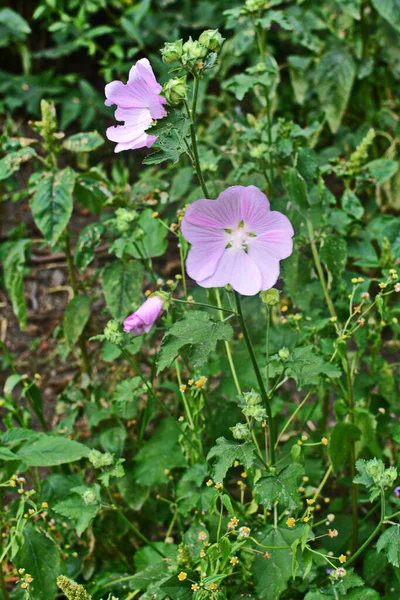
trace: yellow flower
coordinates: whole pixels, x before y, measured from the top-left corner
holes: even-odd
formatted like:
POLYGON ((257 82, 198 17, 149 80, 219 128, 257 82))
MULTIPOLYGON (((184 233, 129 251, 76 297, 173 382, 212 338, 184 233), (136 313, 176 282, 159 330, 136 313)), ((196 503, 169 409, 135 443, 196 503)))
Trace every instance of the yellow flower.
POLYGON ((343 564, 344 563, 345 563, 347 559, 345 555, 343 555, 343 554, 339 556, 339 562, 343 564))
POLYGON ((188 384, 189 386, 193 385, 194 381, 193 379, 189 379, 188 382, 188 384))
POLYGON ((230 559, 230 562, 232 565, 236 565, 237 564, 239 560, 238 557, 235 556, 230 559))
POLYGON ((289 517, 286 521, 286 525, 291 528, 295 527, 296 521, 293 517, 289 517))
POLYGON ((145 292, 145 296, 148 297, 150 296, 151 292, 151 290, 146 290, 145 292))
POLYGON ((179 573, 178 576, 179 581, 183 581, 186 580, 187 576, 187 573, 182 571, 182 572, 179 573))
POLYGON ((207 380, 207 378, 203 376, 195 383, 197 389, 202 389, 204 386, 207 380))
POLYGON ((306 501, 309 506, 312 506, 315 502, 315 500, 313 499, 307 499, 307 501, 306 501))
POLYGON ((386 288, 386 284, 384 282, 380 282, 379 285, 380 289, 384 289, 386 288))
POLYGON ((239 523, 239 519, 235 517, 234 517, 232 518, 231 518, 228 524, 228 529, 234 529, 237 525, 239 523))
POLYGON ((216 483, 214 487, 217 489, 222 489, 222 483, 218 483, 220 482, 216 483))
POLYGON ((203 531, 201 531, 198 536, 198 539, 203 541, 206 540, 207 540, 208 536, 207 532, 203 531))
POLYGON ((337 322, 337 316, 332 316, 330 319, 331 322, 333 323, 337 322))
POLYGON ((160 214, 156 211, 155 210, 152 214, 153 219, 154 218, 157 218, 159 215, 160 214))
POLYGON ((321 443, 326 446, 329 443, 328 438, 324 437, 321 439, 321 443))
POLYGON ((25 582, 21 584, 21 587, 24 589, 28 588, 29 584, 25 582))
POLYGON ((42 502, 41 507, 44 508, 48 508, 49 506, 47 502, 42 502))
POLYGON ((193 583, 195 584, 192 584, 191 589, 192 591, 196 591, 199 590, 199 585, 197 583, 193 583))
POLYGON ((310 519, 308 518, 310 517, 304 517, 303 520, 303 522, 307 523, 310 519))
POLYGON ((178 387, 180 387, 180 390, 183 394, 186 391, 187 387, 185 384, 182 384, 178 387))
POLYGON ((358 282, 358 278, 352 278, 351 281, 352 284, 357 284, 358 282))
POLYGON ((334 530, 329 529, 328 532, 328 536, 331 538, 337 537, 338 536, 338 532, 335 528, 334 530))
POLYGON ((206 482, 206 484, 209 488, 210 487, 212 486, 214 482, 210 479, 206 482))
POLYGON ((215 591, 217 588, 217 584, 213 583, 211 583, 209 587, 209 588, 211 591, 215 591))
POLYGON ((201 550, 200 553, 200 558, 205 558, 206 554, 204 550, 201 550))

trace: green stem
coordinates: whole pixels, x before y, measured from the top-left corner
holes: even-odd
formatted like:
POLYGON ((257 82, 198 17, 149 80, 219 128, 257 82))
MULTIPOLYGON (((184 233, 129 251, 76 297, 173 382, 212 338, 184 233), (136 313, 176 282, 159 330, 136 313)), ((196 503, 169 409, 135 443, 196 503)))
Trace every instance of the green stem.
POLYGON ((250 357, 257 380, 266 411, 268 420, 269 432, 269 456, 272 465, 275 464, 275 435, 273 419, 271 407, 264 383, 257 361, 249 334, 243 315, 241 304, 240 294, 235 291, 235 296, 238 316, 239 320, 250 357))
POLYGON ((223 511, 224 506, 222 500, 221 496, 219 496, 220 500, 220 505, 221 503, 219 518, 217 534, 217 542, 219 542, 221 534, 222 523, 223 511))
MULTIPOLYGON (((234 382, 238 395, 241 395, 241 389, 237 374, 233 360, 230 344, 227 340, 224 343, 227 356, 231 371, 234 382)), ((219 290, 217 287, 215 291, 218 309, 220 310, 220 320, 223 321, 223 316, 222 312, 224 312, 221 301, 219 290)))
MULTIPOLYGON (((74 295, 78 295, 78 283, 75 274, 70 243, 69 233, 66 230, 65 237, 65 250, 68 274, 70 283, 74 293, 74 295)), ((90 378, 91 374, 91 366, 87 351, 86 342, 83 332, 79 337, 78 342, 81 352, 82 364, 83 370, 90 378)))
MULTIPOLYGON (((350 446, 350 462, 351 484, 352 508, 352 529, 351 548, 351 552, 354 553, 357 546, 358 536, 358 495, 359 487, 353 482, 356 475, 355 461, 356 463, 355 441, 351 439, 350 446)), ((346 376, 348 399, 348 404, 351 424, 354 424, 354 401, 353 384, 351 374, 351 368, 348 360, 346 360, 346 376)))
POLYGON ((275 444, 275 448, 277 447, 279 443, 281 438, 290 424, 301 409, 305 404, 309 398, 312 392, 312 389, 305 397, 290 417, 279 434, 275 444))
POLYGON ((179 238, 179 251, 180 259, 181 273, 183 286, 183 290, 185 298, 187 298, 187 287, 186 278, 185 265, 183 247, 183 237, 180 233, 179 238))
POLYGON ((161 556, 164 558, 166 558, 165 554, 157 548, 157 546, 142 534, 127 518, 114 502, 112 495, 109 489, 107 489, 111 504, 113 508, 118 514, 125 523, 135 534, 138 537, 145 543, 149 546, 161 556))
POLYGON ((200 185, 205 196, 205 198, 209 198, 209 194, 207 188, 200 165, 197 142, 196 131, 196 126, 195 121, 197 104, 199 84, 199 77, 196 75, 194 75, 194 84, 192 100, 192 106, 190 112, 191 121, 190 130, 194 165, 199 181, 200 185))
POLYGON ((332 301, 330 297, 324 273, 315 241, 315 236, 313 226, 311 220, 307 217, 307 227, 314 261, 323 291, 328 308, 329 311, 332 317, 336 317, 335 309, 332 301))
MULTIPOLYGON (((195 428, 190 408, 189 407, 185 393, 180 390, 182 400, 187 418, 189 423, 192 430, 196 429, 195 428)), ((178 383, 179 387, 181 387, 182 383, 181 375, 178 360, 175 360, 176 373, 177 375, 178 383)))
POLYGON ((187 300, 175 299, 177 298, 171 298, 171 302, 183 303, 192 305, 197 306, 201 306, 217 310, 233 315, 236 314, 229 310, 215 306, 210 304, 198 302, 196 301, 192 302, 187 300))
POLYGON ((352 564, 362 553, 369 544, 376 536, 382 528, 385 518, 385 497, 383 493, 381 495, 381 514, 379 523, 375 529, 372 533, 360 548, 353 554, 347 562, 346 565, 352 564))

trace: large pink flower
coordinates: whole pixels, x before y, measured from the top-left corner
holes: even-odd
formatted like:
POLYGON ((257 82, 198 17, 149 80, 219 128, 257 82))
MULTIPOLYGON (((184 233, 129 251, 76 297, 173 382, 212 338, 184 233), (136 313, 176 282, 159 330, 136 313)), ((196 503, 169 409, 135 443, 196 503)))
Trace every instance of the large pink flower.
POLYGON ((113 126, 108 128, 106 132, 107 138, 112 141, 118 142, 114 152, 152 146, 157 137, 146 133, 152 122, 165 116, 166 112, 163 106, 167 100, 160 95, 162 88, 156 79, 148 59, 144 58, 137 61, 136 65, 131 68, 128 81, 126 85, 120 81, 114 81, 106 85, 105 90, 106 99, 105 103, 107 107, 116 104, 118 108, 115 112, 116 121, 124 121, 124 125, 113 126))
POLYGON ((149 332, 152 327, 163 311, 164 300, 157 296, 152 296, 145 301, 138 309, 124 320, 124 332, 131 332, 135 335, 140 335, 145 332, 149 332))
POLYGON ((279 274, 279 261, 291 255, 293 246, 291 237, 295 234, 291 224, 286 216, 279 212, 270 210, 270 205, 266 196, 256 186, 232 186, 222 192, 216 200, 201 199, 190 205, 186 210, 181 227, 184 238, 192 244, 187 259, 186 266, 189 276, 203 287, 222 287, 229 284, 238 292, 244 295, 254 295, 263 290, 271 288, 277 281, 279 274))

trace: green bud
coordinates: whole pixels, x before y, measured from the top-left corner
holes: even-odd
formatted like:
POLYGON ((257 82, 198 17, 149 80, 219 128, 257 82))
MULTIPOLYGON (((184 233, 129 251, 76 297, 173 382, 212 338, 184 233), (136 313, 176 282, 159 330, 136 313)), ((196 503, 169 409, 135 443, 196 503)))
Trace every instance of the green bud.
POLYGON ((243 440, 248 440, 252 437, 249 430, 247 424, 239 423, 235 425, 235 426, 230 428, 232 432, 234 439, 243 440))
POLYGON ((262 400, 260 394, 254 390, 249 391, 251 392, 245 392, 242 394, 243 398, 244 401, 247 406, 254 406, 260 404, 261 404, 262 400))
POLYGON ((94 490, 87 490, 82 493, 82 498, 86 506, 87 505, 92 505, 97 503, 97 499, 96 494, 94 490))
POLYGON ((82 586, 65 576, 59 576, 57 579, 57 584, 58 586, 69 600, 91 600, 92 596, 87 593, 83 586, 82 586))
POLYGON ((271 288, 269 289, 260 293, 260 297, 263 303, 269 305, 269 306, 273 306, 279 303, 279 291, 275 288, 271 288))
POLYGON ((256 12, 260 10, 265 7, 266 3, 266 0, 246 0, 245 7, 249 12, 256 12))
POLYGON ((178 549, 177 556, 178 564, 180 568, 186 568, 190 567, 192 561, 191 559, 191 555, 188 546, 187 547, 184 543, 180 543, 178 549))
POLYGON ((189 91, 189 87, 186 83, 186 76, 178 78, 174 78, 170 80, 164 85, 163 90, 164 95, 167 100, 168 104, 172 105, 176 105, 187 99, 187 92, 189 91))
POLYGON ((104 336, 106 340, 113 344, 118 345, 122 344, 123 340, 123 335, 120 330, 120 326, 118 322, 114 320, 109 320, 104 330, 104 336))
POLYGON ((140 228, 137 228, 135 232, 135 239, 138 241, 142 240, 144 238, 145 234, 144 230, 140 228))
POLYGON ((257 406, 249 406, 242 411, 245 416, 253 418, 257 421, 260 422, 266 419, 267 418, 266 411, 266 410, 259 405, 255 405, 257 406))
POLYGON ((89 453, 88 458, 94 468, 100 468, 114 464, 113 457, 109 452, 103 453, 97 450, 93 449, 89 453))
POLYGON ((208 51, 206 47, 202 45, 199 41, 195 41, 190 37, 188 41, 183 44, 183 56, 184 62, 189 62, 198 60, 203 58, 207 55, 208 51))
POLYGON ((162 59, 165 64, 169 64, 176 61, 179 61, 182 56, 183 50, 183 40, 181 39, 174 42, 166 42, 161 50, 162 59))
POLYGON ((290 355, 290 354, 289 350, 285 347, 282 347, 278 352, 279 357, 283 360, 285 360, 289 359, 290 355))
POLYGON ((219 52, 225 40, 221 35, 217 29, 211 29, 205 31, 200 35, 199 40, 200 43, 211 52, 219 52))

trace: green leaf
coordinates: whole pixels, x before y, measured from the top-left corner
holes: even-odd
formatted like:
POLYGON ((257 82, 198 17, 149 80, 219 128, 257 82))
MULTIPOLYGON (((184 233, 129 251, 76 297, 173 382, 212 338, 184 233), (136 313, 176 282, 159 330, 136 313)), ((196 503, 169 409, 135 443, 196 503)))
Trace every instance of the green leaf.
POLYGON ((67 305, 64 315, 64 331, 66 342, 69 348, 73 348, 83 331, 90 317, 90 306, 91 300, 88 296, 82 295, 77 295, 67 305))
POLYGON ((215 496, 215 491, 211 488, 204 485, 204 480, 208 473, 208 465, 204 463, 202 464, 195 464, 186 471, 181 478, 177 486, 176 494, 179 511, 185 515, 194 507, 201 511, 208 511, 215 496))
MULTIPOLYGON (((356 219, 361 219, 364 213, 364 209, 358 197, 354 193, 349 190, 345 190, 345 191, 341 199, 342 208, 345 212, 351 216, 356 219)), ((341 237, 337 239, 342 239, 341 237)))
POLYGON ((144 270, 142 265, 138 261, 127 263, 120 261, 115 261, 107 266, 103 272, 102 285, 103 291, 107 305, 113 318, 120 319, 127 317, 139 305, 141 297, 141 290, 143 283, 143 276, 144 270))
POLYGON ((356 72, 356 67, 352 57, 344 47, 337 46, 323 55, 317 66, 316 73, 316 90, 322 107, 325 111, 330 128, 333 134, 337 131, 340 125, 349 100, 356 72))
POLYGON ((104 226, 100 223, 92 223, 81 230, 76 244, 75 251, 74 262, 79 271, 81 271, 89 265, 94 258, 95 255, 94 250, 99 244, 104 231, 104 226))
POLYGON ((144 444, 136 455, 135 460, 134 479, 139 485, 150 486, 168 482, 166 471, 179 467, 186 467, 186 461, 181 450, 178 439, 179 433, 177 428, 170 420, 164 419, 159 425, 149 441, 144 444))
POLYGON ((24 543, 22 547, 16 555, 13 561, 17 569, 25 568, 23 569, 32 576, 33 580, 29 588, 29 597, 33 600, 48 600, 57 596, 57 591, 56 578, 60 574, 61 566, 61 562, 58 548, 50 536, 43 532, 36 530, 32 525, 27 525, 23 531, 23 537, 24 543))
POLYGON ((201 366, 207 361, 209 354, 215 350, 217 342, 220 340, 230 341, 232 337, 233 331, 230 325, 212 319, 209 314, 203 311, 191 310, 185 316, 182 320, 174 323, 164 336, 162 346, 157 361, 158 373, 171 365, 183 348, 190 345, 190 362, 195 366, 201 366))
POLYGON ((289 74, 291 83, 294 93, 295 100, 298 104, 303 105, 305 101, 309 87, 309 84, 307 76, 312 61, 311 57, 296 55, 292 55, 287 57, 289 69, 289 74))
POLYGON ((96 484, 93 486, 80 486, 71 490, 73 493, 64 500, 55 504, 52 508, 57 513, 72 521, 79 537, 86 530, 101 508, 100 499, 100 486, 96 484))
POLYGON ((133 377, 135 378, 125 380, 121 382, 116 386, 113 397, 113 406, 117 415, 126 419, 131 419, 136 417, 138 410, 138 399, 140 398, 141 390, 139 389, 142 383, 140 377, 133 377))
POLYGON ((254 457, 256 448, 252 442, 247 442, 240 444, 227 440, 223 437, 221 437, 216 440, 216 445, 211 448, 207 456, 207 461, 214 459, 216 459, 213 466, 213 479, 217 482, 222 483, 228 470, 236 459, 246 470, 250 469, 253 465, 255 457, 254 457))
POLYGON ((269 93, 275 89, 279 78, 279 70, 275 60, 271 55, 266 58, 266 62, 254 66, 246 70, 246 72, 234 76, 227 81, 223 83, 222 88, 232 91, 235 96, 239 101, 243 100, 244 96, 257 85, 261 85, 268 89, 269 93))
POLYGON ((66 150, 73 152, 90 152, 96 149, 101 146, 104 142, 103 137, 96 131, 91 131, 93 132, 79 133, 71 136, 64 141, 63 146, 66 150))
MULTIPOLYGON (((281 594, 287 587, 287 583, 291 577, 292 573, 292 560, 291 549, 270 550, 271 557, 267 559, 260 555, 256 555, 252 566, 252 570, 257 596, 261 600, 278 600, 281 594)), ((281 528, 275 528, 270 526, 263 531, 263 536, 256 536, 258 541, 262 544, 268 546, 290 546, 296 538, 297 533, 293 531, 281 528)))
POLYGON ((72 213, 73 205, 72 193, 74 188, 76 175, 74 171, 69 167, 56 173, 46 172, 38 184, 37 189, 31 201, 31 208, 33 217, 36 224, 48 242, 52 244, 56 243, 68 224, 70 217, 72 213))
POLYGON ((334 426, 331 432, 328 448, 329 455, 332 463, 333 468, 336 472, 342 469, 348 465, 350 454, 351 442, 360 439, 361 431, 354 425, 347 422, 340 422, 334 426))
POLYGON ((297 479, 305 472, 301 465, 296 463, 287 466, 278 475, 272 475, 259 479, 255 485, 254 492, 258 500, 266 509, 272 509, 276 501, 281 504, 281 508, 287 508, 291 510, 297 509, 301 503, 298 488, 298 484, 297 479))
POLYGON ((382 159, 377 159, 367 163, 366 168, 368 168, 373 178, 375 178, 377 185, 381 185, 389 180, 397 173, 399 164, 396 160, 382 159))
POLYGON ((149 135, 154 135, 158 136, 152 147, 157 150, 149 155, 143 160, 143 164, 158 164, 166 160, 172 160, 175 164, 182 153, 186 152, 185 141, 189 134, 189 130, 191 122, 181 111, 174 109, 165 117, 157 121, 155 125, 146 131, 149 135))
POLYGON ((400 0, 372 0, 372 5, 381 16, 395 29, 400 33, 400 0))
POLYGON ((336 378, 340 377, 341 373, 340 369, 335 365, 326 361, 316 354, 314 346, 309 345, 297 348, 292 352, 291 360, 287 362, 287 375, 294 378, 297 382, 299 389, 306 385, 318 385, 321 376, 325 376, 331 378, 336 378))
POLYGON ((7 247, 7 252, 3 262, 4 276, 4 283, 10 297, 14 313, 18 319, 22 330, 25 328, 27 320, 25 296, 23 284, 23 280, 25 272, 26 251, 30 247, 31 241, 26 239, 21 239, 7 247))
POLYGON ((8 461, 13 460, 18 461, 19 457, 6 447, 0 447, 0 460, 3 461, 8 461))
POLYGON ((311 148, 299 148, 298 153, 298 157, 297 166, 299 174, 303 177, 310 189, 318 175, 318 157, 316 152, 311 148))
POLYGON ((8 43, 8 38, 13 37, 17 39, 25 39, 27 34, 31 33, 31 29, 27 21, 17 12, 9 8, 0 9, 0 31, 2 46, 8 43), (5 31, 2 31, 4 27, 5 31))
POLYGON ((285 183, 287 188, 288 194, 292 202, 298 207, 302 209, 308 208, 309 204, 308 198, 307 185, 304 179, 300 174, 295 168, 291 168, 285 175, 285 183))
POLYGON ((137 227, 141 229, 144 233, 143 239, 135 240, 134 244, 130 244, 126 250, 130 255, 136 258, 149 258, 161 256, 165 253, 168 245, 167 237, 168 231, 157 219, 153 218, 151 209, 146 209, 141 214, 137 222, 137 227))
POLYGON ((41 467, 58 465, 75 461, 87 456, 90 450, 84 445, 75 441, 65 438, 42 434, 37 438, 23 444, 17 453, 19 458, 28 466, 41 466, 41 467))
MULTIPOLYGON (((26 147, 14 152, 9 152, 5 157, 0 160, 0 181, 7 178, 20 168, 21 164, 29 160, 36 155, 36 151, 30 147, 26 147)), ((0 15, 3 11, 0 11, 0 15)))
POLYGON ((388 561, 395 567, 400 567, 400 527, 396 525, 393 525, 386 530, 379 538, 377 542, 377 548, 378 552, 384 550, 388 561))
POLYGON ((321 250, 321 258, 326 265, 333 279, 335 280, 339 279, 346 266, 347 260, 347 244, 345 239, 336 235, 327 235, 324 240, 324 244, 321 250))

